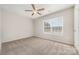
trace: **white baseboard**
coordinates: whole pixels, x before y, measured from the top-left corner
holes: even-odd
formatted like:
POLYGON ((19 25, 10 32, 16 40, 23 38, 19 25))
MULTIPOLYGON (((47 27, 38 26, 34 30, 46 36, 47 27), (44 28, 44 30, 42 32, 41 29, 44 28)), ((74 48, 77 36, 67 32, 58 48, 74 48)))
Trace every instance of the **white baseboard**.
POLYGON ((3 40, 2 43, 8 42, 16 40, 20 40, 20 39, 32 37, 34 35, 29 35, 31 36, 26 36, 15 38, 10 39, 6 40, 3 40))

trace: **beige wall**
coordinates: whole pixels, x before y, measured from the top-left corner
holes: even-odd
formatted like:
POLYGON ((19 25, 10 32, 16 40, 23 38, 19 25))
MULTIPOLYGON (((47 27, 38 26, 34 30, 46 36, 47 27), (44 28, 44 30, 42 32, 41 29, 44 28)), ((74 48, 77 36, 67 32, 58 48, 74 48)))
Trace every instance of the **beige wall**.
POLYGON ((53 13, 40 18, 35 19, 35 25, 34 23, 35 29, 35 36, 42 38, 43 38, 47 39, 61 42, 69 44, 73 44, 73 36, 74 38, 73 34, 73 30, 74 26, 73 22, 74 18, 74 9, 72 8, 68 8, 70 9, 65 9, 65 10, 53 13), (47 34, 43 33, 43 20, 48 20, 54 18, 52 17, 57 17, 58 16, 63 16, 64 25, 63 30, 63 36, 57 35, 52 34, 54 33, 50 34, 47 34))
POLYGON ((18 15, 9 11, 5 10, 2 11, 3 15, 2 14, 3 18, 3 38, 2 42, 6 42, 11 41, 18 39, 25 38, 29 37, 33 35, 33 27, 32 20, 26 17, 18 15))
POLYGON ((79 5, 75 5, 74 12, 74 31, 75 29, 74 36, 74 44, 75 46, 78 50, 79 52, 79 5))

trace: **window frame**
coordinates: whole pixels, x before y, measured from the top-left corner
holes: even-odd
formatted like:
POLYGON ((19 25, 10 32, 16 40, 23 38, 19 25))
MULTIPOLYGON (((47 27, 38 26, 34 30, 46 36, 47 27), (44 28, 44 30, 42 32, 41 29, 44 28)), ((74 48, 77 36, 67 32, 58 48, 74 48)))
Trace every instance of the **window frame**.
MULTIPOLYGON (((43 33, 46 34, 61 34, 59 33, 63 34, 63 33, 64 21, 63 16, 58 16, 54 17, 48 20, 43 20, 43 33), (45 32, 45 31, 44 27, 45 29, 44 22, 48 22, 50 20, 55 18, 61 18, 62 22, 63 20, 62 31, 60 32, 53 32, 51 28, 50 31, 51 32, 45 32)), ((51 25, 50 27, 52 28, 51 25)))

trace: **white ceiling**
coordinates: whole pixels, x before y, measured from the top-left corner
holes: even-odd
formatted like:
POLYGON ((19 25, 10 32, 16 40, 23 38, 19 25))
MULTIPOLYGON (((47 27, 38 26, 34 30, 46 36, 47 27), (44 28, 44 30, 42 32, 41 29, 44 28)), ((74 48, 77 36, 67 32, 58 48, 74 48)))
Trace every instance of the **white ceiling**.
POLYGON ((32 8, 33 7, 29 4, 2 4, 4 5, 0 5, 0 6, 6 10, 10 11, 11 12, 16 13, 20 15, 29 17, 30 18, 35 18, 43 16, 57 11, 68 8, 74 6, 71 4, 35 4, 35 6, 37 9, 41 8, 45 8, 45 10, 44 11, 40 11, 40 12, 42 15, 35 14, 34 16, 31 16, 32 12, 26 12, 23 10, 31 10, 32 8))

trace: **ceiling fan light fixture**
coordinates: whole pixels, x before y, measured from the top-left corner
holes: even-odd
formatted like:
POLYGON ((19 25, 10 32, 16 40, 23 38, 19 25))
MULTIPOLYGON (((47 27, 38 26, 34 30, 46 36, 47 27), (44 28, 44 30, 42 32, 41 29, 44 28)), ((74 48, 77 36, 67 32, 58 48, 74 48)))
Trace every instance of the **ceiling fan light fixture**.
POLYGON ((34 11, 34 15, 35 14, 38 12, 34 11))
POLYGON ((46 9, 43 8, 39 9, 35 8, 34 4, 32 4, 32 6, 33 10, 26 10, 24 11, 29 11, 33 12, 32 15, 33 16, 35 14, 39 14, 40 15, 42 14, 38 11, 42 11, 46 9))

